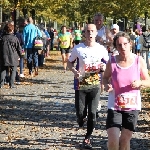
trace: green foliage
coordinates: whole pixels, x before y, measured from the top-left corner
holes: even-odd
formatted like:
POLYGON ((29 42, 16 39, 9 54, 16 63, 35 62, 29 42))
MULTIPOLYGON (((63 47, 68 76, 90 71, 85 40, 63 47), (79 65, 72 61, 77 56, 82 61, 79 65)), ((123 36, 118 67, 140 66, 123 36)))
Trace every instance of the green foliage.
MULTIPOLYGON (((125 0, 127 1, 121 0, 100 0, 102 1, 96 0, 19 0, 19 5, 18 3, 17 8, 21 11, 23 7, 26 7, 29 12, 32 8, 36 10, 36 16, 39 17, 43 16, 45 20, 48 20, 49 18, 53 20, 57 20, 58 22, 62 22, 65 20, 70 21, 74 21, 85 22, 89 16, 92 18, 95 12, 99 12, 103 13, 106 17, 114 17, 118 18, 123 17, 128 17, 128 19, 132 19, 138 16, 139 16, 143 15, 145 11, 149 11, 149 15, 150 13, 150 4, 149 0, 125 0)), ((2 0, 3 11, 6 12, 10 11, 10 10, 14 9, 14 0, 2 0)))

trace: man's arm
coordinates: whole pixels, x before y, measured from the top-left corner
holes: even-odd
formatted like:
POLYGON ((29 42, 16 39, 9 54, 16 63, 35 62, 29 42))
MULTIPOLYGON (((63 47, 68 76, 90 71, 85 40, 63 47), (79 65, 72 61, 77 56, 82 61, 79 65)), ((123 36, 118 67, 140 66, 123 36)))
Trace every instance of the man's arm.
POLYGON ((74 73, 74 77, 77 78, 81 77, 80 76, 80 71, 77 70, 74 66, 74 64, 77 58, 77 54, 76 56, 77 52, 75 48, 74 47, 69 58, 67 62, 67 66, 71 72, 72 71, 74 73))

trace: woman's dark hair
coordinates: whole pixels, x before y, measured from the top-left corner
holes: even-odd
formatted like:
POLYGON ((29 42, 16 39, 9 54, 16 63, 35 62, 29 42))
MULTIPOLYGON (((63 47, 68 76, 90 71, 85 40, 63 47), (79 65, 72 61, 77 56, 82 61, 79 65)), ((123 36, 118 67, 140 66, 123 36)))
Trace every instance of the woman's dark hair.
POLYGON ((6 33, 10 33, 10 32, 14 31, 14 25, 10 24, 12 23, 7 23, 4 28, 4 32, 6 33))
POLYGON ((123 37, 127 38, 127 39, 130 43, 131 40, 129 35, 127 34, 129 33, 124 32, 120 31, 122 32, 118 32, 115 36, 113 40, 113 44, 115 48, 116 46, 116 42, 119 37, 123 37))

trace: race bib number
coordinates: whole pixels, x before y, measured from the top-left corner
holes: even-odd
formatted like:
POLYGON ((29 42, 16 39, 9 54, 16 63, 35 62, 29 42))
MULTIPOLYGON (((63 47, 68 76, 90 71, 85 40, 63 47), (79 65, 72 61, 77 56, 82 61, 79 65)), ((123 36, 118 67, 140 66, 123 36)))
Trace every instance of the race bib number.
POLYGON ((128 93, 130 94, 122 94, 117 96, 117 103, 120 108, 136 108, 137 106, 137 95, 133 93, 134 94, 128 93))
POLYGON ((96 65, 89 64, 85 64, 84 68, 85 70, 85 72, 95 72, 100 68, 100 64, 94 64, 96 65))
POLYGON ((64 41, 63 40, 62 45, 66 46, 67 45, 67 41, 64 41))

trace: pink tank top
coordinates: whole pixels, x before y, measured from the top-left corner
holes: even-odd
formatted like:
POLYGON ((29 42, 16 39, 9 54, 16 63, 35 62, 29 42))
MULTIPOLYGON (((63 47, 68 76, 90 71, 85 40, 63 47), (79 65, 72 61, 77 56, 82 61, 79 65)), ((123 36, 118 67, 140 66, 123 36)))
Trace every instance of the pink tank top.
POLYGON ((114 56, 111 57, 112 78, 112 85, 114 89, 114 106, 110 106, 113 107, 114 107, 115 110, 127 111, 134 110, 140 110, 141 108, 141 102, 140 89, 138 88, 133 88, 131 87, 131 83, 136 80, 140 80, 140 66, 139 57, 135 55, 135 59, 133 63, 128 67, 120 67, 116 62, 116 57, 114 56))

